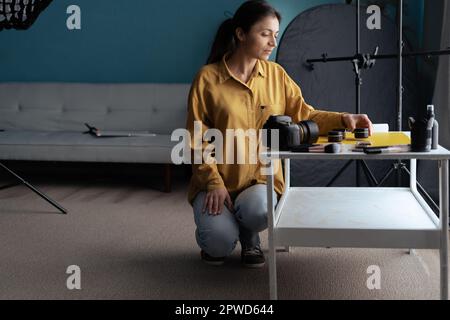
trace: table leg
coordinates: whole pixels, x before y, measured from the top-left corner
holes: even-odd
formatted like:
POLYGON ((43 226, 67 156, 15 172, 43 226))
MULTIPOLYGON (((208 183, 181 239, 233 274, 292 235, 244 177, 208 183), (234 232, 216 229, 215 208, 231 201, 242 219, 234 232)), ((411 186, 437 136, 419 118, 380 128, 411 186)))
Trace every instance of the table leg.
POLYGON ((269 160, 269 170, 267 178, 267 186, 268 222, 268 233, 269 255, 269 275, 270 297, 271 300, 277 300, 277 292, 276 259, 276 247, 274 241, 274 208, 273 193, 274 191, 273 160, 269 160))
POLYGON ((441 229, 440 250, 440 285, 441 300, 448 300, 448 226, 449 204, 449 183, 448 179, 449 175, 448 165, 448 160, 439 160, 440 186, 440 224, 441 229))
MULTIPOLYGON (((290 186, 290 159, 286 159, 284 160, 285 168, 284 174, 285 184, 285 192, 289 192, 290 186)), ((290 248, 289 246, 285 246, 284 252, 288 253, 290 252, 290 248)))
MULTIPOLYGON (((410 162, 410 189, 411 189, 416 192, 417 192, 417 174, 416 176, 417 168, 417 160, 415 159, 411 159, 410 162)), ((414 249, 410 248, 408 252, 409 254, 410 255, 416 254, 415 253, 414 249)))

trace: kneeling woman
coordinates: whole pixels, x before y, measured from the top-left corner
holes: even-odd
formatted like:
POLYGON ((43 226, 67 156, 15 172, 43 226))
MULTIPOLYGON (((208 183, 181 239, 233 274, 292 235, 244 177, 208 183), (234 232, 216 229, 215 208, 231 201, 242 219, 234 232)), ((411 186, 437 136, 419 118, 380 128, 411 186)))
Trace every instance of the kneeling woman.
MULTIPOLYGON (((233 18, 225 21, 218 30, 207 65, 200 70, 192 85, 189 97, 187 127, 193 137, 196 120, 202 123, 202 133, 209 129, 219 129, 224 138, 223 144, 227 145, 226 129, 260 130, 270 115, 281 114, 290 116, 295 123, 309 119, 318 123, 321 135, 335 128, 344 128, 367 127, 371 133, 372 124, 366 115, 356 115, 316 110, 305 102, 299 87, 288 75, 280 65, 267 60, 276 47, 281 15, 265 1, 252 0, 244 3, 236 12, 233 18)), ((260 164, 238 164, 234 163, 194 164, 188 197, 193 208, 196 226, 196 240, 201 249, 201 257, 204 262, 214 265, 220 265, 233 251, 238 241, 241 245, 241 262, 248 267, 260 267, 264 265, 265 259, 260 247, 259 233, 267 228, 267 198, 265 184, 267 179, 260 172, 260 164)), ((279 196, 283 192, 284 185, 282 170, 278 170, 275 179, 275 188, 279 196)))

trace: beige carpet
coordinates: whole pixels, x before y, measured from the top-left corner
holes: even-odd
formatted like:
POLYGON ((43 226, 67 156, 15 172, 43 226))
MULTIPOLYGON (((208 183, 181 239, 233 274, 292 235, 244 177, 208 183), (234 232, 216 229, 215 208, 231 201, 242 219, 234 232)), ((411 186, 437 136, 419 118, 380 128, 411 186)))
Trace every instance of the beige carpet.
MULTIPOLYGON (((29 190, 22 186, 0 191, 0 299, 269 299, 268 268, 251 270, 240 267, 239 247, 224 266, 218 268, 205 265, 199 260, 199 251, 194 238, 194 224, 191 209, 186 200, 186 182, 177 182, 171 194, 165 194, 148 188, 144 183, 121 179, 87 182, 63 179, 46 182, 41 179, 35 182, 37 186, 69 210, 69 215, 63 215, 29 190), (66 267, 77 264, 81 269, 81 290, 70 291, 66 287, 66 267)), ((291 253, 278 253, 278 290, 280 299, 439 299, 439 256, 437 250, 417 250, 415 255, 408 255, 405 250, 293 248, 291 253), (366 285, 369 265, 378 265, 381 270, 381 290, 369 290, 366 285)), ((262 233, 263 245, 267 249, 266 233, 262 233)))

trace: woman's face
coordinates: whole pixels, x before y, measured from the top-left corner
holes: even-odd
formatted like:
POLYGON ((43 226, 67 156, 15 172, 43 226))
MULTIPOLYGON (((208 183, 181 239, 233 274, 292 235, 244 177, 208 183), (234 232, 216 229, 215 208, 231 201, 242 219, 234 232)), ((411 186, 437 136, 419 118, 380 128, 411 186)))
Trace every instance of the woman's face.
POLYGON ((246 52, 249 57, 260 59, 267 60, 273 51, 277 46, 277 39, 279 32, 279 22, 277 18, 273 16, 268 16, 254 24, 248 33, 244 33, 242 29, 237 29, 237 35, 240 41, 239 43, 241 48, 246 52))

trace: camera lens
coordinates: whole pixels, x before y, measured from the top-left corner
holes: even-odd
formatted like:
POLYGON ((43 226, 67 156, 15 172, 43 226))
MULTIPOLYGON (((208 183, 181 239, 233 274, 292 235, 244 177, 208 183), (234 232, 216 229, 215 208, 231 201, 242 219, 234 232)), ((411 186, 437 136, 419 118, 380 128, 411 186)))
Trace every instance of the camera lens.
POLYGON ((319 128, 316 122, 309 120, 305 120, 307 121, 302 121, 298 123, 299 130, 300 134, 300 143, 303 144, 312 144, 316 143, 319 137, 319 128))

